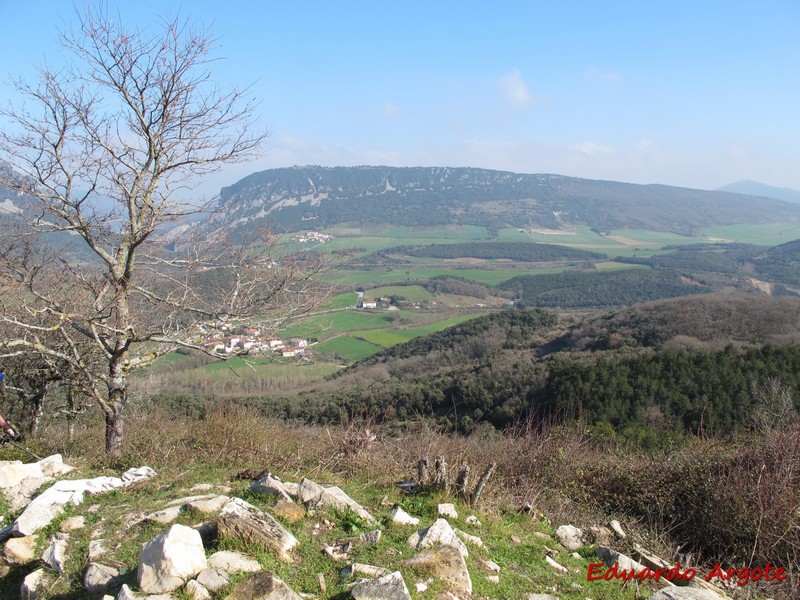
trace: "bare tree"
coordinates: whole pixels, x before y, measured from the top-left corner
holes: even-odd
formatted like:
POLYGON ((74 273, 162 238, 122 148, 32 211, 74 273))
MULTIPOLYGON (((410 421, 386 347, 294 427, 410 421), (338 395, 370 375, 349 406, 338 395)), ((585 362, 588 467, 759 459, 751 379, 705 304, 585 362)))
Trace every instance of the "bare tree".
POLYGON ((313 276, 323 266, 319 260, 274 257, 275 237, 263 232, 242 244, 208 236, 201 240, 164 238, 168 225, 202 209, 201 204, 184 199, 197 177, 256 154, 266 134, 253 129, 254 106, 242 90, 220 91, 211 80, 208 69, 213 42, 210 33, 178 20, 167 22, 157 34, 128 29, 95 10, 78 15, 78 27, 62 32, 61 43, 73 61, 60 72, 41 67, 38 84, 15 82, 26 102, 1 111, 12 125, 0 135, 0 152, 21 176, 7 177, 8 170, 0 170, 0 183, 32 199, 25 227, 5 237, 0 263, 0 318, 15 334, 0 341, 0 357, 36 352, 67 373, 79 390, 93 398, 105 414, 107 452, 117 458, 122 452, 124 417, 131 371, 148 365, 177 346, 199 347, 198 324, 209 327, 235 317, 258 316, 271 326, 314 305, 317 299, 313 276), (74 249, 76 239, 85 255, 78 260, 42 250, 45 241, 74 249))

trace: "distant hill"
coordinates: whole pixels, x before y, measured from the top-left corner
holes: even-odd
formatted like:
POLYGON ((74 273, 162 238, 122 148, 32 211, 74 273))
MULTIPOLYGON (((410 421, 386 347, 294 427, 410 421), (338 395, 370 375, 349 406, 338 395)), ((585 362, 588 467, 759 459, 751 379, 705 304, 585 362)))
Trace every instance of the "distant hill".
POLYGON ((776 187, 750 180, 743 180, 718 188, 718 191, 732 192, 733 193, 781 200, 787 202, 800 203, 800 190, 796 190, 787 188, 776 187))
POLYGON ((708 191, 659 185, 642 185, 541 174, 532 175, 482 169, 433 167, 398 168, 378 166, 350 167, 328 167, 309 166, 266 170, 251 175, 220 191, 219 212, 212 219, 212 225, 234 231, 267 225, 281 231, 325 228, 340 225, 373 225, 436 226, 453 224, 487 226, 493 230, 506 227, 540 229, 568 229, 586 225, 598 231, 630 228, 672 232, 689 235, 702 228, 719 225, 794 222, 800 221, 800 206, 766 198, 757 198, 721 191, 708 191))

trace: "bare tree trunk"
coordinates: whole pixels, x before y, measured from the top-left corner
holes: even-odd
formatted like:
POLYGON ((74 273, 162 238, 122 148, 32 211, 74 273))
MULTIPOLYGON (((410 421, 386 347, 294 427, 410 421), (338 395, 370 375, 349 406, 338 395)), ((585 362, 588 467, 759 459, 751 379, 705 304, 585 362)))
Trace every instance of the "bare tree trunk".
POLYGON ((124 410, 122 405, 118 403, 114 403, 110 405, 110 411, 106 413, 106 427, 105 444, 107 453, 111 458, 118 459, 122 457, 122 447, 124 431, 124 410))
POLYGON ((31 437, 35 436, 44 413, 44 401, 47 391, 47 384, 35 390, 37 391, 31 400, 32 411, 30 424, 29 427, 29 434, 31 437))
POLYGON ((106 430, 105 441, 107 454, 114 459, 121 459, 124 431, 124 414, 127 397, 127 377, 121 356, 112 360, 110 372, 111 376, 109 386, 108 403, 104 408, 106 419, 106 430))

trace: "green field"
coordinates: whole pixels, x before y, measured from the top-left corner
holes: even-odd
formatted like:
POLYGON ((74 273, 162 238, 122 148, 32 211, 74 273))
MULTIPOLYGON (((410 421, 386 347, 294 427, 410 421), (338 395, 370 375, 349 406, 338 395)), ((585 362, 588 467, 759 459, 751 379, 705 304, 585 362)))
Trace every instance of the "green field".
POLYGON ((358 295, 354 292, 341 294, 333 297, 327 304, 320 307, 320 310, 331 310, 355 307, 358 297, 358 295))
POLYGON ((763 225, 736 225, 707 228, 702 233, 710 238, 760 245, 773 246, 800 239, 800 224, 765 224, 763 225))
POLYGON ((650 267, 642 265, 623 263, 611 261, 605 262, 599 262, 594 265, 596 270, 600 271, 609 272, 621 270, 626 269, 646 269, 650 267))
POLYGON ((413 285, 407 286, 387 286, 369 289, 365 293, 365 298, 372 298, 396 296, 402 297, 409 301, 415 302, 428 300, 432 298, 432 294, 421 286, 413 285))
POLYGON ((382 347, 363 340, 350 335, 340 335, 319 344, 314 348, 314 352, 323 355, 334 354, 349 362, 354 362, 372 355, 382 350, 382 347))
POLYGON ((390 283, 406 281, 410 282, 442 275, 458 277, 493 286, 519 275, 529 275, 562 272, 568 267, 561 267, 530 269, 482 269, 472 268, 466 269, 423 267, 406 268, 380 268, 357 270, 339 270, 325 273, 322 278, 331 284, 359 286, 374 283, 390 283))

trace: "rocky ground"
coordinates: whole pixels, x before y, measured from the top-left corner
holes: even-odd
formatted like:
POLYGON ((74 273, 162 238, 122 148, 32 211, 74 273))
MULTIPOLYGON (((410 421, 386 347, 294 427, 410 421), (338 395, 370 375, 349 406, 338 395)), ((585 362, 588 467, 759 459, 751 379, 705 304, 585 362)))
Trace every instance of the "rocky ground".
POLYGON ((255 481, 196 481, 196 475, 163 480, 151 467, 131 468, 118 476, 75 477, 78 472, 55 455, 34 463, 0 463, 0 486, 8 502, 6 513, 14 517, 0 532, 4 545, 1 572, 3 598, 68 598, 234 599, 354 598, 358 600, 508 598, 533 600, 629 598, 718 600, 726 597, 722 590, 704 583, 699 575, 682 588, 665 581, 586 581, 591 568, 599 573, 616 564, 619 570, 655 570, 672 566, 639 547, 635 560, 615 550, 627 535, 618 521, 584 530, 569 525, 553 526, 530 506, 507 518, 481 514, 462 502, 444 502, 411 480, 392 490, 375 490, 354 483, 351 492, 362 491, 361 503, 336 485, 321 485, 306 476, 295 482, 283 481, 269 472, 259 473, 255 481))

